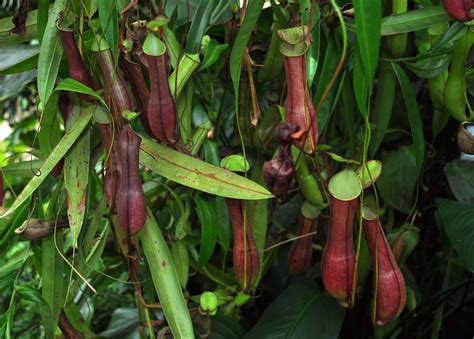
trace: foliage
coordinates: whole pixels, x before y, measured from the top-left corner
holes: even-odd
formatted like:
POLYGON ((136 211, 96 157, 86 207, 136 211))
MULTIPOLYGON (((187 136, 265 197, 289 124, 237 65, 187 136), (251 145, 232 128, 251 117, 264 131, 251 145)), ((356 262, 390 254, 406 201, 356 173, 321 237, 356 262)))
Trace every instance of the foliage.
POLYGON ((460 121, 472 121, 474 31, 469 13, 451 3, 446 8, 437 0, 336 1, 294 0, 226 0, 110 1, 86 0, 18 1, 22 5, 0 19, 0 317, 0 337, 119 337, 234 338, 439 337, 472 337, 474 249, 474 172, 472 155, 460 153, 456 140, 460 121), (384 297, 376 293, 385 287, 377 272, 387 262, 396 267, 402 313, 383 326, 374 323, 384 297), (369 207, 378 232, 379 240, 365 241, 363 229, 369 207), (346 261, 344 282, 326 264, 334 252, 346 261), (377 257, 376 242, 382 243, 390 259, 377 257), (334 229, 344 226, 347 231, 341 236, 334 229))

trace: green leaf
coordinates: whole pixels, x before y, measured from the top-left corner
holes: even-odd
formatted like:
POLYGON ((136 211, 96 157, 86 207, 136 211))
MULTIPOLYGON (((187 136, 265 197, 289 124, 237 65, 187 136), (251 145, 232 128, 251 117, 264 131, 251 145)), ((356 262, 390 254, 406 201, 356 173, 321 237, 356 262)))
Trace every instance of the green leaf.
POLYGON ((14 175, 18 177, 31 177, 37 173, 39 169, 40 169, 44 162, 43 160, 32 160, 30 161, 23 161, 6 165, 6 166, 2 167, 2 172, 6 175, 14 175))
POLYGON ((385 136, 388 129, 392 112, 395 95, 395 87, 396 83, 395 78, 395 74, 390 64, 386 63, 381 63, 380 68, 379 78, 376 95, 374 109, 372 114, 376 128, 374 137, 371 140, 371 152, 372 156, 377 152, 385 136))
POLYGON ((119 36, 118 27, 118 15, 116 7, 116 1, 97 1, 100 25, 107 41, 112 49, 112 53, 116 53, 114 52, 117 51, 118 43, 118 34, 119 36))
POLYGON ((189 187, 208 193, 229 198, 255 200, 272 198, 273 196, 268 190, 248 179, 226 170, 212 165, 195 158, 173 150, 165 146, 161 145, 142 135, 142 139, 140 155, 140 160, 141 164, 151 169, 157 173, 168 179, 189 187))
POLYGON ((106 329, 98 334, 101 337, 109 338, 113 337, 116 338, 125 337, 137 331, 140 325, 137 308, 116 308, 112 314, 111 319, 106 329))
POLYGON ((189 312, 181 289, 180 284, 169 249, 159 227, 150 212, 143 229, 138 234, 143 247, 143 251, 149 266, 155 288, 166 319, 175 338, 194 338, 193 326, 191 321, 189 312))
POLYGON ((28 183, 17 197, 9 209, 0 216, 1 219, 8 217, 11 214, 27 200, 45 179, 58 162, 59 162, 79 137, 88 124, 92 116, 93 112, 92 110, 87 110, 85 112, 64 136, 49 156, 44 162, 39 171, 28 183))
POLYGON ((421 30, 437 24, 447 22, 452 20, 446 13, 442 5, 435 6, 419 9, 409 11, 403 14, 384 17, 381 23, 381 35, 391 35, 421 30))
POLYGON ((212 255, 216 244, 217 236, 217 224, 216 215, 212 209, 212 204, 211 204, 199 197, 195 197, 196 207, 196 212, 200 221, 201 227, 201 238, 199 252, 198 263, 199 268, 203 266, 208 262, 212 255))
POLYGON ((408 115, 409 122, 412 134, 418 173, 421 173, 425 155, 425 149, 423 132, 423 128, 420 111, 418 105, 417 99, 413 88, 407 76, 401 67, 397 63, 392 63, 392 66, 397 77, 402 91, 408 115))
POLYGON ((62 57, 63 49, 58 36, 58 31, 56 27, 56 22, 59 17, 59 13, 62 13, 65 7, 67 0, 57 0, 54 4, 49 17, 44 34, 44 37, 41 44, 38 62, 38 76, 37 83, 39 95, 43 108, 47 103, 53 91, 62 57))
POLYGON ((200 49, 201 45, 201 41, 205 33, 208 28, 212 12, 217 4, 217 0, 202 0, 199 5, 194 15, 189 28, 189 31, 186 42, 186 51, 189 53, 198 53, 200 49))
MULTIPOLYGON (((67 195, 67 207, 69 224, 72 232, 73 246, 77 249, 79 235, 84 222, 86 210, 86 199, 89 180, 90 143, 90 132, 86 131, 77 141, 73 147, 68 153, 65 158, 64 167, 64 182, 67 195)), ((76 104, 73 112, 67 122, 65 130, 69 130, 80 117, 80 111, 81 107, 76 104)), ((95 111, 96 105, 91 105, 85 110, 84 115, 91 115, 95 111)))
POLYGON ((356 36, 359 50, 365 70, 367 83, 371 86, 374 78, 378 62, 380 43, 381 22, 382 10, 382 3, 378 1, 354 0, 354 7, 356 14, 356 36))
POLYGON ((458 201, 462 203, 474 205, 474 162, 465 160, 456 159, 446 164, 444 168, 444 172, 448 180, 449 185, 454 195, 458 201))
POLYGON ((410 211, 413 199, 413 195, 417 177, 417 172, 416 161, 414 153, 413 146, 402 146, 398 151, 384 153, 383 162, 384 169, 381 176, 377 182, 376 185, 383 199, 387 203, 393 208, 399 211, 406 213, 410 211))
POLYGON ((184 240, 178 240, 173 242, 171 246, 172 256, 174 261, 174 265, 181 285, 184 290, 187 284, 189 273, 189 256, 185 244, 184 240))
POLYGON ((218 238, 222 247, 226 253, 230 249, 231 229, 228 209, 224 198, 217 196, 215 196, 212 198, 214 205, 213 207, 216 214, 217 220, 219 221, 217 224, 217 232, 218 238))
POLYGON ((238 98, 239 85, 244 52, 253 29, 263 8, 265 0, 254 0, 247 3, 246 14, 242 24, 239 29, 238 33, 234 42, 229 61, 231 77, 234 89, 235 97, 238 98))
POLYGON ((220 44, 214 39, 212 39, 209 43, 207 47, 206 53, 203 61, 201 65, 199 70, 204 70, 210 67, 218 60, 222 53, 223 53, 227 50, 229 45, 227 44, 220 44))
MULTIPOLYGON (((313 105, 316 107, 335 72, 337 67, 338 61, 340 57, 340 48, 336 42, 335 37, 331 35, 328 38, 324 59, 318 81, 316 92, 313 96, 313 105)), ((329 121, 329 109, 322 109, 326 104, 330 106, 336 90, 336 86, 333 86, 326 97, 322 108, 318 113, 318 122, 321 134, 324 129, 329 121)))
POLYGON ((38 2, 37 23, 38 36, 40 40, 41 41, 45 32, 48 20, 49 0, 39 0, 38 2))
POLYGON ((285 338, 289 339, 306 338, 337 338, 344 319, 344 310, 336 301, 321 291, 315 283, 309 280, 303 279, 298 279, 285 290, 265 311, 258 322, 243 338, 246 339, 285 338))
POLYGON ((40 305, 41 313, 42 318, 45 324, 45 330, 47 338, 54 338, 54 334, 57 326, 61 309, 64 303, 64 292, 63 288, 65 281, 63 276, 64 274, 64 262, 57 250, 62 251, 63 245, 63 237, 62 232, 58 231, 56 235, 52 235, 42 239, 42 274, 42 295, 47 305, 40 305))
POLYGON ((474 272, 474 207, 471 205, 464 204, 450 200, 438 198, 436 200, 437 209, 442 221, 443 226, 453 246, 464 262, 467 268, 470 272, 474 272))
POLYGON ((42 113, 40 122, 41 124, 41 128, 38 134, 38 143, 42 154, 46 157, 50 154, 55 145, 58 143, 61 138, 63 133, 60 129, 59 117, 58 112, 58 100, 59 96, 58 93, 51 95, 51 98, 46 105, 45 109, 42 113))
POLYGON ((97 99, 106 107, 107 107, 107 105, 101 95, 100 95, 92 89, 82 83, 71 78, 66 78, 59 83, 54 90, 57 91, 66 91, 85 94, 93 97, 97 99))

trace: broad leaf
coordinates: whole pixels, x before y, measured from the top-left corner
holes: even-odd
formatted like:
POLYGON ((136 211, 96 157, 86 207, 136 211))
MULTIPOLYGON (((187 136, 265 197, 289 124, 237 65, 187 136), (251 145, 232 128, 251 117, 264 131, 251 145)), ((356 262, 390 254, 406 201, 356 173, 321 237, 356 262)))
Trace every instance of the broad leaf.
POLYGON ((438 198, 436 201, 438 212, 441 217, 442 223, 451 243, 459 255, 463 260, 468 270, 474 273, 474 208, 472 205, 468 205, 446 199, 438 198))
POLYGON ((243 338, 247 339, 282 338, 290 339, 305 338, 337 338, 344 318, 344 310, 337 302, 322 291, 312 281, 300 279, 296 281, 285 290, 265 311, 258 322, 243 338))

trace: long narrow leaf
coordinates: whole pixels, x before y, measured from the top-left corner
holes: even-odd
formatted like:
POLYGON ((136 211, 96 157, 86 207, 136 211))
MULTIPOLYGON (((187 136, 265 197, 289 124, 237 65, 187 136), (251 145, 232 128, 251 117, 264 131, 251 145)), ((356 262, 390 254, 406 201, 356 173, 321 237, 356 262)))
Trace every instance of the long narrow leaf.
POLYGON ((356 36, 360 54, 361 56, 367 78, 368 83, 371 84, 374 78, 376 69, 377 68, 380 45, 381 19, 382 11, 381 7, 382 5, 381 1, 354 0, 354 6, 356 14, 356 36))
POLYGON ((142 244, 144 253, 148 263, 156 291, 165 316, 168 323, 175 338, 194 338, 193 327, 190 316, 173 262, 169 249, 159 227, 150 212, 143 229, 138 235, 142 244))
POLYGON ((254 0, 247 3, 246 15, 234 42, 230 57, 230 71, 234 89, 234 92, 237 98, 238 96, 239 84, 244 51, 246 47, 254 26, 255 25, 262 10, 265 0, 254 0))
POLYGON ((419 109, 417 99, 413 88, 407 76, 402 68, 397 63, 392 63, 393 69, 398 79, 403 95, 408 115, 409 122, 412 134, 416 160, 418 171, 420 174, 423 163, 425 154, 425 149, 423 132, 423 128, 420 110, 419 109))
POLYGON ((151 169, 157 173, 168 179, 189 187, 208 193, 230 198, 239 199, 255 200, 272 198, 273 196, 268 190, 254 182, 246 178, 224 169, 217 167, 198 159, 173 150, 157 143, 142 135, 140 158, 141 164, 151 169))
POLYGON ((39 173, 32 178, 17 197, 16 199, 6 212, 1 215, 0 218, 5 218, 11 214, 27 200, 45 179, 55 166, 63 157, 66 153, 76 141, 89 122, 93 114, 93 110, 88 110, 78 120, 64 136, 40 168, 39 173))
POLYGON ((40 99, 44 107, 53 91, 54 85, 56 80, 63 51, 63 49, 58 36, 58 31, 56 27, 56 21, 65 8, 66 0, 56 0, 49 16, 40 49, 38 64, 38 76, 37 83, 40 99))

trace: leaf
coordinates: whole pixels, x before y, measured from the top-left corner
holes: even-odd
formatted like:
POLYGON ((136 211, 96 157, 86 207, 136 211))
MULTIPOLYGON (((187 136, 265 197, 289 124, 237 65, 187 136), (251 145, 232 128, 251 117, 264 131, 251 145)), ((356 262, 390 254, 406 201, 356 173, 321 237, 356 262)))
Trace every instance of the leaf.
POLYGON ((157 143, 145 136, 141 135, 142 138, 140 156, 140 160, 141 164, 151 169, 162 176, 183 185, 208 193, 229 198, 255 200, 266 199, 273 197, 271 193, 263 187, 248 179, 226 170, 212 165, 195 158, 173 150, 157 143))
POLYGON ((418 172, 420 175, 423 164, 425 155, 424 137, 423 134, 423 128, 420 111, 418 105, 417 99, 413 88, 407 76, 401 67, 397 63, 392 63, 392 66, 397 77, 402 91, 408 115, 409 122, 412 134, 413 141, 418 172))
POLYGON ((42 274, 42 295, 47 304, 43 305, 40 305, 41 316, 45 325, 45 330, 47 338, 54 338, 54 334, 57 326, 61 309, 64 303, 64 292, 63 288, 65 280, 64 279, 64 262, 57 251, 56 245, 60 251, 62 251, 63 245, 63 237, 62 233, 58 231, 56 235, 52 235, 42 239, 42 274))
POLYGON ((449 185, 454 195, 459 202, 467 204, 474 205, 474 162, 465 160, 456 159, 446 164, 444 168, 444 172, 448 180, 449 185))
POLYGON ((205 265, 209 260, 213 253, 216 244, 217 236, 217 221, 215 217, 216 215, 211 208, 211 204, 199 197, 195 197, 196 207, 196 212, 199 218, 201 226, 201 238, 199 252, 198 262, 198 266, 201 267, 205 265))
POLYGON ((382 3, 378 1, 354 0, 354 8, 356 13, 356 36, 360 54, 365 69, 366 77, 369 86, 372 86, 373 81, 378 62, 380 43, 381 22, 382 10, 382 3))
MULTIPOLYGON (((331 35, 328 39, 324 59, 322 66, 321 73, 318 79, 318 84, 316 92, 313 96, 313 103, 316 107, 335 72, 337 67, 338 61, 340 57, 340 48, 337 44, 334 37, 331 35)), ((325 99, 325 101, 317 117, 320 130, 319 134, 324 130, 329 120, 329 110, 323 108, 326 104, 330 105, 334 96, 336 90, 336 86, 333 86, 325 99)))
POLYGON ((94 90, 80 82, 70 78, 67 78, 63 80, 56 86, 55 91, 66 91, 85 94, 89 95, 97 99, 106 107, 107 107, 107 105, 101 95, 100 95, 94 91, 94 90))
POLYGON ((303 279, 299 279, 289 286, 265 311, 258 322, 243 338, 247 339, 260 338, 258 339, 270 338, 274 339, 281 338, 337 338, 344 319, 345 312, 342 307, 338 305, 336 301, 321 291, 316 284, 309 280, 303 279))
POLYGON ((467 268, 470 272, 474 272, 474 208, 473 206, 441 198, 437 198, 436 201, 437 209, 442 221, 443 226, 453 246, 459 255, 463 260, 467 268))
POLYGON ((189 31, 186 42, 186 51, 189 53, 199 53, 201 45, 201 41, 205 33, 208 28, 212 12, 217 4, 217 0, 201 0, 201 1, 194 15, 189 28, 189 31))
POLYGON ((149 266, 154 286, 159 298, 160 303, 169 326, 175 338, 194 338, 193 327, 190 316, 180 285, 178 278, 169 249, 158 225, 149 210, 148 217, 143 228, 138 235, 143 247, 143 251, 149 266))
POLYGON ((379 80, 376 95, 373 113, 374 119, 374 123, 376 127, 375 134, 371 141, 371 152, 372 156, 377 152, 387 132, 392 112, 395 95, 395 75, 390 64, 386 63, 382 63, 380 66, 379 80))
POLYGON ((240 27, 233 45, 229 61, 231 77, 234 89, 235 97, 238 98, 239 85, 244 52, 253 29, 263 8, 265 0, 252 0, 254 1, 249 1, 246 10, 246 14, 242 24, 240 27))
POLYGON ((218 313, 211 318, 211 332, 208 339, 238 339, 242 338, 245 333, 245 331, 242 327, 237 321, 225 316, 223 316, 218 313))
POLYGON ((215 40, 213 39, 212 38, 207 47, 207 50, 203 61, 201 65, 199 70, 204 70, 210 67, 218 60, 222 53, 223 53, 227 50, 229 45, 227 44, 220 44, 215 40))
POLYGON ((217 196, 211 198, 213 202, 213 207, 218 221, 217 226, 217 232, 218 238, 223 249, 226 254, 230 247, 231 229, 228 209, 224 198, 217 196))
POLYGON ((107 41, 111 47, 112 53, 116 53, 114 52, 117 51, 118 43, 118 37, 119 33, 118 30, 118 15, 116 7, 116 1, 97 1, 100 25, 107 41))
POLYGON ((37 173, 39 169, 40 169, 44 162, 43 160, 32 160, 30 161, 23 161, 6 165, 6 166, 2 167, 2 172, 6 175, 14 175, 18 177, 31 177, 37 173))
POLYGON ((403 14, 395 15, 382 18, 381 27, 381 35, 391 35, 421 30, 437 24, 447 22, 452 20, 446 13, 442 5, 438 5, 420 9, 411 10, 403 14))
POLYGON ((172 241, 171 250, 175 268, 182 288, 185 289, 187 284, 189 272, 189 256, 185 244, 183 240, 178 240, 173 242, 172 241))
MULTIPOLYGON (((40 313, 42 318, 45 329, 45 333, 47 338, 54 338, 54 331, 56 326, 55 321, 51 312, 48 305, 41 295, 37 289, 29 285, 22 285, 14 287, 19 296, 25 300, 35 303, 41 311, 40 313)), ((56 322, 57 325, 57 319, 56 322)))
POLYGON ((376 184, 377 187, 384 201, 397 210, 406 213, 410 211, 413 198, 413 193, 417 179, 417 169, 413 146, 402 146, 399 150, 392 152, 387 152, 383 158, 383 169, 382 174, 376 184))
POLYGON ((99 334, 99 336, 107 338, 112 337, 122 337, 138 330, 140 324, 138 314, 137 308, 116 308, 112 314, 111 319, 106 329, 99 334))
POLYGON ((62 46, 58 37, 58 31, 56 27, 56 21, 59 17, 59 13, 62 13, 65 7, 66 0, 56 0, 51 11, 44 34, 44 37, 41 44, 38 62, 38 76, 37 83, 39 95, 43 108, 47 103, 53 91, 57 76, 62 56, 63 50, 62 46))
POLYGON ((0 219, 6 218, 25 202, 41 184, 55 166, 63 157, 66 153, 76 141, 91 119, 93 112, 92 110, 87 110, 78 120, 64 136, 49 156, 44 162, 40 169, 38 174, 33 177, 24 188, 7 211, 0 215, 0 219))
POLYGON ((37 23, 38 36, 41 42, 42 39, 47 26, 48 19, 49 1, 50 0, 39 0, 38 2, 37 23))
POLYGON ((38 134, 38 143, 42 154, 46 157, 50 154, 55 145, 59 142, 62 136, 62 132, 60 128, 59 120, 58 115, 58 100, 59 96, 57 93, 52 95, 46 106, 44 111, 42 112, 40 124, 41 124, 41 128, 38 134))
POLYGON ((38 56, 39 50, 39 46, 33 46, 21 44, 16 44, 12 45, 8 45, 1 48, 0 53, 0 74, 12 74, 17 72, 11 72, 11 69, 20 64, 30 59, 38 56))
MULTIPOLYGON (((67 198, 67 212, 69 223, 71 229, 73 241, 73 246, 77 249, 79 235, 84 222, 86 210, 86 200, 89 177, 90 147, 90 132, 86 131, 77 141, 74 146, 65 157, 64 166, 64 182, 67 198)), ((79 117, 81 107, 76 104, 72 114, 69 118, 66 125, 66 131, 70 128, 79 117)), ((93 113, 97 106, 92 104, 85 110, 84 115, 93 113)))

